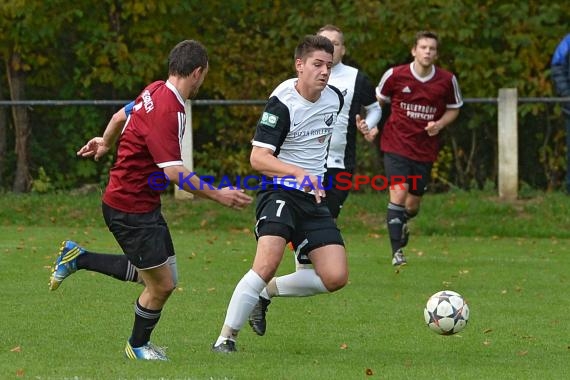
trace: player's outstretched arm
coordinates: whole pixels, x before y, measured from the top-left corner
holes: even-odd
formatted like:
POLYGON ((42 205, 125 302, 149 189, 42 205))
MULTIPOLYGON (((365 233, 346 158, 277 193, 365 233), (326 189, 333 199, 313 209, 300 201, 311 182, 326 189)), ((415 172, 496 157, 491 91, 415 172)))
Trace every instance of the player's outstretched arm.
POLYGON ((77 153, 78 156, 85 157, 94 157, 95 162, 96 161, 110 150, 111 146, 113 146, 117 140, 127 118, 127 113, 124 106, 113 115, 104 132, 102 137, 95 137, 88 141, 77 153))
POLYGON ((77 153, 77 155, 85 158, 90 157, 94 157, 95 161, 96 161, 109 150, 109 147, 105 145, 103 137, 94 137, 85 144, 77 153))
POLYGON ((208 183, 201 180, 198 174, 191 172, 183 165, 177 165, 164 168, 164 172, 170 181, 186 191, 195 195, 213 200, 225 206, 236 209, 242 209, 248 206, 253 200, 249 195, 245 194, 244 189, 226 187, 224 188, 217 188, 208 183))

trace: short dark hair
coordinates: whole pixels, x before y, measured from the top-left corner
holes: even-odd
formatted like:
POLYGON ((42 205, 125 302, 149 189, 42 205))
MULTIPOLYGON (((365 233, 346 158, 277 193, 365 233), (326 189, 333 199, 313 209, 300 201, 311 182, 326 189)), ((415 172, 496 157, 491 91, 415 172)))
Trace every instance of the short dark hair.
POLYGON ((304 59, 309 54, 315 51, 324 51, 332 55, 334 52, 334 47, 331 41, 327 38, 323 36, 317 35, 307 35, 300 44, 296 47, 295 52, 295 59, 304 59))
POLYGON ((439 39, 438 35, 434 32, 430 31, 427 31, 423 30, 425 31, 420 31, 416 33, 415 39, 414 46, 417 46, 418 41, 421 39, 427 38, 436 40, 436 43, 439 48, 439 39))
POLYGON ((173 76, 188 77, 197 67, 207 68, 208 64, 208 57, 206 49, 200 42, 193 40, 185 40, 180 42, 170 51, 168 59, 168 74, 173 76))

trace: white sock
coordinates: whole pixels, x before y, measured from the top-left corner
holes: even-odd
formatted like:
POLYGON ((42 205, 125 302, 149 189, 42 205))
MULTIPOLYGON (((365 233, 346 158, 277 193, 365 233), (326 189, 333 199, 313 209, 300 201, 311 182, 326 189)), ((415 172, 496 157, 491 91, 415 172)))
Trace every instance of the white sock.
POLYGON ((266 285, 265 281, 255 272, 250 269, 242 278, 238 283, 235 288, 229 303, 224 324, 234 330, 238 331, 242 328, 258 301, 260 293, 266 285))
POLYGON ((278 291, 278 295, 282 297, 304 297, 329 292, 324 285, 320 277, 316 273, 314 269, 302 269, 293 273, 275 278, 278 291))

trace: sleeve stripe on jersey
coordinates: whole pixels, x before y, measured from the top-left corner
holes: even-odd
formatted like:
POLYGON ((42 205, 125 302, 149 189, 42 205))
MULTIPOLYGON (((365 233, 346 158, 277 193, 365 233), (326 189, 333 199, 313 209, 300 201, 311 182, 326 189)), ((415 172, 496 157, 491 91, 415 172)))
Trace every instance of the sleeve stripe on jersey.
POLYGON ((458 108, 462 106, 463 105, 463 101, 461 92, 456 78, 454 74, 452 77, 452 82, 454 93, 455 100, 455 104, 450 104, 446 106, 449 108, 458 108))
POLYGON ((178 135, 180 148, 181 154, 182 152, 182 141, 185 131, 185 127, 186 117, 185 113, 181 112, 177 112, 178 120, 178 135))
POLYGON ((169 161, 167 162, 157 163, 157 165, 159 168, 163 168, 173 166, 182 166, 183 164, 183 162, 181 161, 169 161))
POLYGON ((378 96, 385 101, 387 101, 391 98, 385 96, 381 94, 381 90, 382 90, 387 80, 393 73, 393 68, 390 68, 385 72, 376 88, 376 95, 378 96))
POLYGON ((276 147, 275 146, 270 144, 264 143, 257 141, 253 140, 255 141, 252 141, 252 145, 255 146, 263 148, 267 148, 273 151, 274 152, 276 151, 276 147))

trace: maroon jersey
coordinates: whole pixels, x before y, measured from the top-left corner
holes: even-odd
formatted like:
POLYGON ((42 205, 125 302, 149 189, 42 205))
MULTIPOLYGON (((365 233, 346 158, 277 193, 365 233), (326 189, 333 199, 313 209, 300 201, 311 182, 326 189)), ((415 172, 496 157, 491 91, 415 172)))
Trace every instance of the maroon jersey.
POLYGON ((376 91, 377 95, 384 101, 391 103, 391 114, 383 128, 380 145, 382 151, 397 154, 416 161, 425 162, 434 162, 437 158, 440 145, 440 135, 430 136, 424 129, 429 121, 438 121, 448 108, 458 108, 462 106, 463 102, 460 90, 456 79, 453 74, 438 67, 433 66, 432 73, 425 77, 421 77, 414 72, 412 63, 390 68, 382 77, 376 91))
POLYGON ((163 168, 170 166, 183 164, 181 153, 181 143, 185 125, 185 117, 184 101, 174 86, 170 82, 156 81, 147 86, 137 98, 131 114, 128 118, 120 137, 115 164, 111 168, 109 182, 103 196, 103 202, 112 207, 121 211, 131 213, 145 213, 156 209, 160 204, 160 191, 155 191, 148 180, 157 174, 163 173, 163 168))

